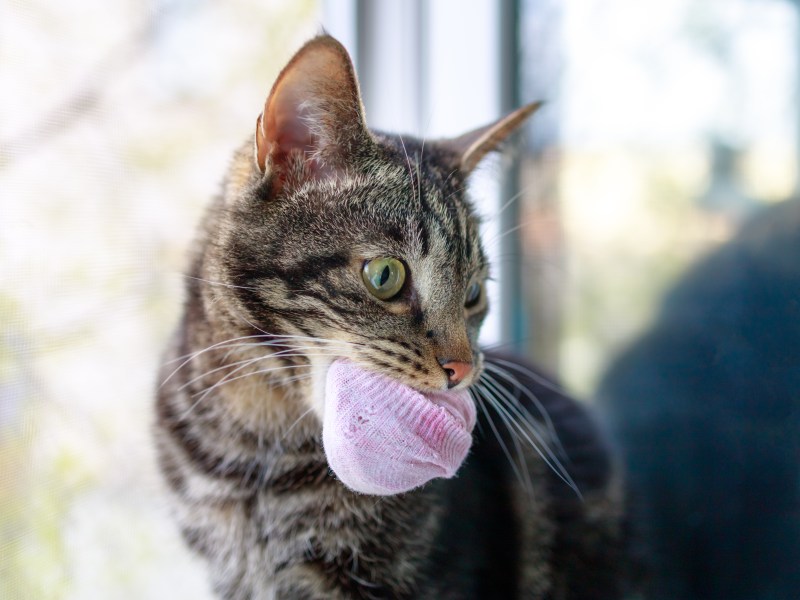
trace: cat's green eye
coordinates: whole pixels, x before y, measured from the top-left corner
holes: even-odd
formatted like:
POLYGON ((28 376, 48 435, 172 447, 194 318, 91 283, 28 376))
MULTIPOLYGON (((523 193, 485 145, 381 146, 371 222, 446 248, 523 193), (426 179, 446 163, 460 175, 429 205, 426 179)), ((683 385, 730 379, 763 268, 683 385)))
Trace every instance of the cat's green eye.
POLYGON ((406 274, 404 264, 396 258, 384 257, 367 261, 364 265, 362 275, 365 284, 370 293, 374 296, 382 300, 389 300, 398 294, 402 288, 404 283, 406 274))
POLYGON ((481 297, 482 285, 480 282, 473 282, 468 288, 466 293, 464 306, 467 308, 471 308, 477 305, 481 297))

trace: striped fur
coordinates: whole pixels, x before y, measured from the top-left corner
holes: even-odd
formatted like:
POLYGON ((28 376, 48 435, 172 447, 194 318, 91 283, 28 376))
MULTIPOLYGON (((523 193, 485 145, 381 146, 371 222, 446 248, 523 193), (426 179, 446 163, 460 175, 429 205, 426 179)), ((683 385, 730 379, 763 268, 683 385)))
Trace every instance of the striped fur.
MULTIPOLYGON (((470 361, 475 369, 463 386, 477 382, 485 357, 477 346, 478 330, 488 308, 484 294, 477 306, 465 309, 464 298, 468 285, 489 275, 475 214, 465 192, 466 171, 453 145, 360 131, 354 143, 337 142, 341 155, 324 159, 336 167, 334 175, 314 173, 307 154, 290 153, 277 159, 250 144, 236 153, 224 191, 208 211, 193 251, 184 315, 165 358, 157 401, 156 439, 161 467, 175 501, 176 518, 188 546, 207 559, 217 596, 233 600, 279 598, 618 598, 622 560, 621 491, 602 441, 586 412, 562 395, 518 373, 516 386, 499 378, 497 384, 510 393, 533 392, 551 413, 564 446, 562 455, 585 499, 581 501, 528 445, 518 448, 534 484, 530 490, 514 473, 505 449, 520 443, 507 432, 478 440, 460 475, 452 480, 437 480, 418 490, 391 497, 371 497, 350 492, 329 471, 321 443, 325 369, 341 356, 423 390, 446 389, 448 379, 440 364, 443 357, 470 361), (380 256, 399 256, 405 263, 410 277, 398 300, 383 302, 367 293, 359 272, 365 260, 380 256)), ((482 415, 479 428, 489 432, 503 416, 494 408, 482 415)))

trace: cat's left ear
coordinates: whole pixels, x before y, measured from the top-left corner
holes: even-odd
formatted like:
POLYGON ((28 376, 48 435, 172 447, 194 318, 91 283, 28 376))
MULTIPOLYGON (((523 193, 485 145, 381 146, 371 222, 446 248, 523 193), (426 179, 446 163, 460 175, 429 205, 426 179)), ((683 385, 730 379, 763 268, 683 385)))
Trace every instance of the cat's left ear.
POLYGON ((495 150, 512 134, 535 112, 542 106, 543 102, 534 102, 520 108, 495 122, 454 138, 436 141, 438 145, 453 153, 456 163, 452 165, 468 175, 488 153, 495 150))

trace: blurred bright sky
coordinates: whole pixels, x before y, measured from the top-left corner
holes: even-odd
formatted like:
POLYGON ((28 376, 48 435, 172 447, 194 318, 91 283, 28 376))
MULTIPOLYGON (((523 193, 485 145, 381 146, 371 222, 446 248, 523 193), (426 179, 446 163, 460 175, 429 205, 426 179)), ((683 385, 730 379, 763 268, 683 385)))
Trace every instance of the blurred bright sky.
POLYGON ((798 11, 792 2, 769 0, 665 0, 657 2, 637 2, 633 0, 585 0, 564 3, 564 40, 567 59, 563 82, 563 137, 569 146, 616 143, 658 146, 680 144, 704 135, 723 132, 744 142, 755 138, 794 141, 798 11))

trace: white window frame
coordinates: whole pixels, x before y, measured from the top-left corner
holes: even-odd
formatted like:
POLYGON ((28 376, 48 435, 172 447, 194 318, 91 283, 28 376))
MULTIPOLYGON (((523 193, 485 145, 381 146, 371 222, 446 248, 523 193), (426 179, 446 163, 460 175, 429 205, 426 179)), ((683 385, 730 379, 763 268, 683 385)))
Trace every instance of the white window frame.
MULTIPOLYGON (((432 138, 455 135, 493 121, 518 105, 517 24, 518 5, 517 1, 475 0, 323 0, 323 24, 326 31, 344 43, 354 58, 359 75, 369 126, 375 129, 432 138)), ((519 344, 522 333, 519 251, 519 238, 514 228, 518 221, 517 203, 507 207, 498 218, 503 198, 514 197, 517 178, 513 169, 509 169, 499 177, 496 169, 479 171, 472 177, 471 190, 478 209, 487 221, 484 233, 497 282, 488 288, 493 308, 481 334, 483 344, 519 344)))

